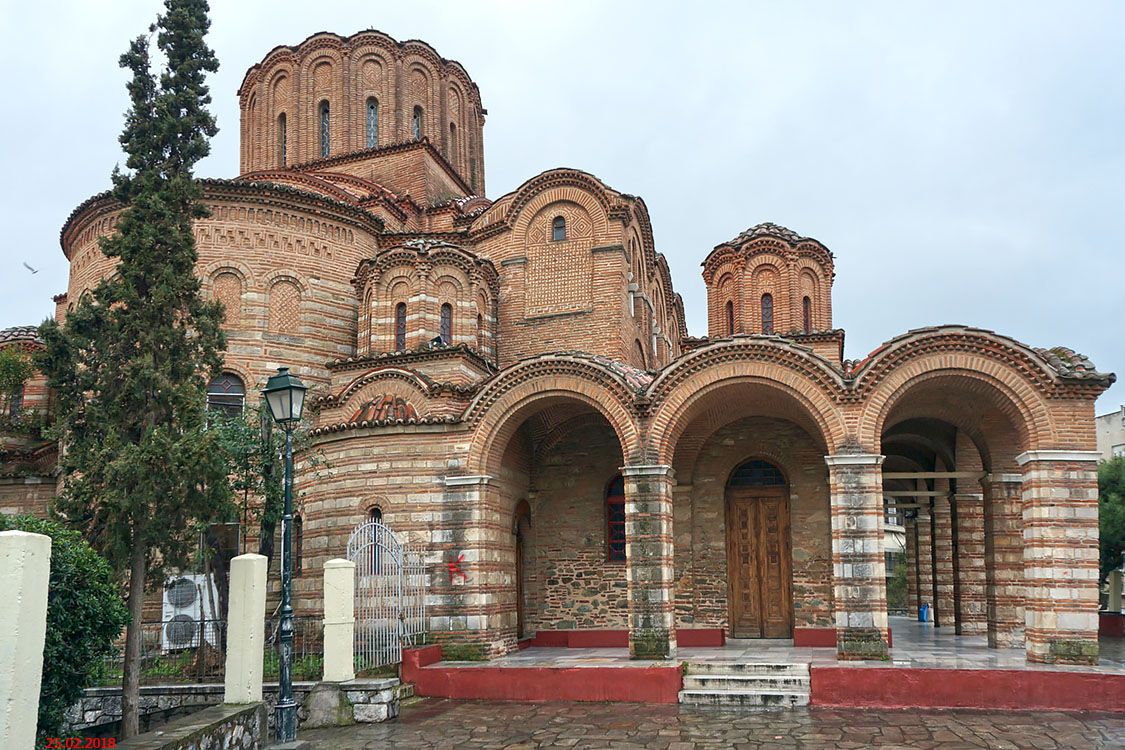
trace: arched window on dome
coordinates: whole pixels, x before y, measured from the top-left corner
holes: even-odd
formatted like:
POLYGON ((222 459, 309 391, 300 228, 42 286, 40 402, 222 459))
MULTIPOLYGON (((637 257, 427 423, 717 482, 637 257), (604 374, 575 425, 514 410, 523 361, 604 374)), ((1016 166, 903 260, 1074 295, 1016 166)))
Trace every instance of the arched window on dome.
POLYGON ((320 134, 320 154, 321 158, 328 158, 330 151, 330 111, 329 102, 326 100, 320 103, 319 108, 320 134))
POLYGON ((804 296, 802 303, 802 320, 803 332, 807 334, 812 333, 812 321, 811 298, 808 296, 804 296))
POLYGON ((761 308, 762 330, 762 334, 774 334, 773 299, 771 293, 764 293, 761 299, 761 308))
POLYGON ((366 122, 365 120, 366 147, 370 149, 378 147, 378 102, 376 98, 372 97, 366 101, 366 122))
POLYGON ((419 140, 422 138, 423 130, 422 124, 423 118, 423 111, 421 106, 416 105, 413 109, 412 122, 412 131, 414 140, 419 140))
POLYGON ((226 372, 211 380, 208 385, 207 390, 206 405, 208 410, 228 416, 237 416, 242 414, 245 404, 245 387, 241 378, 233 373, 226 372))
POLYGON ((552 241, 565 241, 567 237, 566 230, 566 222, 565 218, 561 216, 556 216, 552 222, 552 241))
POLYGON ((626 561, 625 494, 625 487, 622 475, 618 474, 611 480, 606 492, 606 520, 607 562, 622 562, 626 561))
POLYGON ((734 308, 733 301, 727 301, 725 307, 727 334, 732 336, 735 332, 735 327, 734 308))
POLYGON ((443 345, 450 345, 452 342, 452 306, 448 303, 443 303, 440 309, 440 323, 439 334, 443 345))
POLYGON ((485 337, 483 315, 478 313, 476 321, 476 333, 477 349, 482 352, 485 350, 485 337))
POLYGON ((285 113, 280 113, 278 117, 277 135, 278 139, 278 163, 280 168, 285 168, 287 165, 287 130, 286 117, 285 113))
POLYGON ((395 351, 403 351, 406 349, 406 337, 407 307, 404 302, 398 304, 395 309, 395 351))
POLYGON ((456 125, 450 122, 448 153, 449 160, 452 161, 456 159, 457 149, 457 138, 456 125))

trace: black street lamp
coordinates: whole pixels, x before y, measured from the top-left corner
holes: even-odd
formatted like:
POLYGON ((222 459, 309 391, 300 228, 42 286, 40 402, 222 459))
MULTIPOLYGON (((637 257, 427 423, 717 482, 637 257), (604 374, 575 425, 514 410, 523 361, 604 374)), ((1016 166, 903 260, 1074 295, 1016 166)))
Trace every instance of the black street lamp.
POLYGON ((292 574, 292 506, 293 460, 292 435, 293 428, 301 419, 307 387, 285 367, 280 367, 276 375, 270 377, 263 391, 272 417, 285 429, 284 508, 282 523, 282 546, 281 555, 282 593, 279 650, 280 689, 276 709, 276 732, 279 743, 294 742, 296 734, 297 707, 292 690, 293 614, 291 602, 292 574))

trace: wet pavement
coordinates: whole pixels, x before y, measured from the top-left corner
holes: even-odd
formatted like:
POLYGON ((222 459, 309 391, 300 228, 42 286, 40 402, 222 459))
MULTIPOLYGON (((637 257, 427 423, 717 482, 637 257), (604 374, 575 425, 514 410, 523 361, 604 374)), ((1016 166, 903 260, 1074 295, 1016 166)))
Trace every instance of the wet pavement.
POLYGON ((1053 712, 804 709, 751 713, 689 707, 610 703, 559 703, 535 704, 425 699, 402 708, 401 717, 386 723, 301 731, 299 739, 312 741, 315 750, 364 750, 380 748, 452 749, 595 748, 650 748, 656 750, 692 750, 708 748, 736 748, 740 750, 906 748, 937 750, 988 748, 995 750, 1036 750, 1125 748, 1125 714, 1053 712))

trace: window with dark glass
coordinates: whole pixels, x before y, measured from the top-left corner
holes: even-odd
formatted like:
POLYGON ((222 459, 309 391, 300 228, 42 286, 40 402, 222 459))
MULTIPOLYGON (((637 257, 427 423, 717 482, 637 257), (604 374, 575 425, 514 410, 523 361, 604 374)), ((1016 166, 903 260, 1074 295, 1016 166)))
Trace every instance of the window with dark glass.
POLYGON ((245 404, 245 387, 240 377, 232 373, 224 373, 210 381, 207 390, 207 410, 221 412, 228 415, 238 415, 243 412, 245 404))
POLYGON ((374 98, 368 98, 366 105, 366 126, 365 131, 367 148, 375 148, 378 144, 378 101, 374 98))
POLYGON ((330 114, 329 103, 326 101, 322 101, 319 108, 320 124, 320 152, 321 158, 327 158, 330 153, 330 143, 329 139, 330 131, 330 114))
POLYGON ((727 331, 728 335, 733 335, 735 331, 734 308, 733 301, 728 301, 725 306, 727 331))
POLYGON ((383 515, 381 509, 377 507, 372 507, 368 513, 368 522, 373 523, 382 523, 382 519, 383 515))
POLYGON ((802 302, 802 317, 803 331, 807 334, 812 332, 811 298, 805 295, 802 302))
POLYGON ((423 130, 422 125, 423 111, 421 106, 415 106, 413 109, 412 124, 412 131, 414 140, 421 140, 423 130))
POLYGON ((293 516, 293 567, 294 575, 301 575, 303 564, 303 521, 300 514, 293 516))
POLYGON ((19 416, 22 409, 24 394, 24 386, 21 385, 9 395, 8 407, 9 417, 14 419, 19 416))
POLYGON ((454 123, 450 123, 449 133, 448 156, 451 161, 456 158, 456 126, 454 123))
POLYGON ((281 168, 287 167, 287 134, 286 115, 282 112, 278 117, 278 161, 281 168))
POLYGON ((552 241, 561 241, 566 240, 566 222, 565 218, 561 216, 556 216, 552 223, 552 241))
POLYGON ((441 340, 444 345, 448 345, 452 343, 452 306, 448 303, 444 303, 440 309, 440 328, 439 333, 441 340))
POLYGON ((771 294, 767 293, 761 297, 761 308, 762 330, 763 334, 772 334, 774 330, 773 305, 773 299, 771 294))
POLYGON ((406 334, 407 312, 405 303, 400 303, 396 306, 395 313, 395 347, 396 351, 403 351, 406 347, 406 334))
POLYGON ((607 561, 618 562, 626 560, 625 502, 624 481, 622 475, 617 475, 612 481, 607 489, 606 504, 607 540, 607 561))
POLYGON ((782 486, 786 484, 784 476, 778 468, 769 462, 761 460, 750 460, 739 466, 731 476, 728 486, 782 486))
POLYGON ((477 327, 476 329, 477 345, 478 350, 483 351, 484 349, 484 334, 483 315, 478 313, 477 318, 477 327))

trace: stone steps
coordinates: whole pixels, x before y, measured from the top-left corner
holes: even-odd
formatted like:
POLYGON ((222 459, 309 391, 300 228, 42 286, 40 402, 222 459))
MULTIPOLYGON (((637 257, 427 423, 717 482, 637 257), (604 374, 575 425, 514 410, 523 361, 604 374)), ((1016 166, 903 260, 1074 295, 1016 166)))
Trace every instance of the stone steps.
POLYGON ((735 708, 747 710, 779 709, 810 705, 810 676, 808 664, 792 663, 689 663, 684 674, 684 686, 679 695, 680 704, 735 708))

